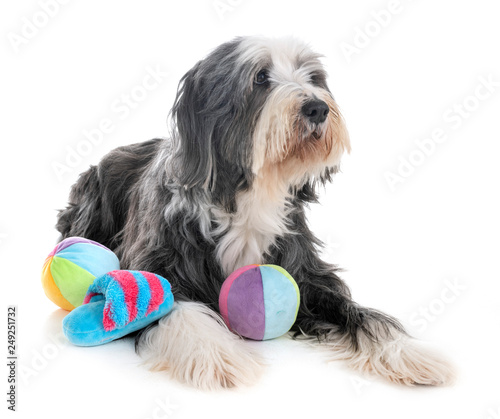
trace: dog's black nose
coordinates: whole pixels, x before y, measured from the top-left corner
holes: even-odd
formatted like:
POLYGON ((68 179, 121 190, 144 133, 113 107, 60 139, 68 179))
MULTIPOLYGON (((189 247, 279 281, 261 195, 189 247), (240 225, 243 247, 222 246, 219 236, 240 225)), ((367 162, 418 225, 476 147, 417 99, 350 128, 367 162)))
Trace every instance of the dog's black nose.
POLYGON ((329 108, 326 102, 316 99, 307 101, 302 107, 301 110, 303 115, 308 118, 310 122, 315 124, 319 124, 325 121, 329 112, 329 108))

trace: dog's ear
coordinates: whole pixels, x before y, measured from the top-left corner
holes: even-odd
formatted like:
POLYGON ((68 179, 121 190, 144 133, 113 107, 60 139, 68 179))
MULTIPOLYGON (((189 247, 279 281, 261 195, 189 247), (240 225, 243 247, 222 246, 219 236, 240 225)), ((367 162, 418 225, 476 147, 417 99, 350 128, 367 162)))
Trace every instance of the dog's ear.
POLYGON ((238 47, 240 40, 236 40, 220 46, 186 73, 180 82, 175 102, 171 114, 175 128, 172 134, 174 147, 171 171, 174 177, 184 189, 201 188, 210 191, 213 200, 231 211, 235 209, 235 197, 238 191, 247 186, 251 176, 251 155, 252 147, 251 134, 255 112, 244 111, 247 104, 246 94, 252 85, 252 66, 238 64, 238 47))
POLYGON ((191 188, 197 186, 208 187, 213 182, 214 172, 214 153, 211 140, 212 128, 206 126, 204 114, 204 96, 201 90, 202 81, 199 72, 201 61, 184 75, 180 82, 175 101, 171 114, 175 128, 173 133, 175 176, 179 183, 186 188, 191 188))

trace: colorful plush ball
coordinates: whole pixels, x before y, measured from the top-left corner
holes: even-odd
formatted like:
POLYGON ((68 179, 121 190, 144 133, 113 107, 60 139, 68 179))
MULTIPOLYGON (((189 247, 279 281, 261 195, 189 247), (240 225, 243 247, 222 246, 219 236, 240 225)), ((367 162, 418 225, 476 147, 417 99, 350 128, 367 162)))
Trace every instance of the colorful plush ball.
POLYGON ((278 337, 289 331, 296 319, 300 301, 299 289, 295 281, 289 273, 281 267, 273 265, 248 265, 237 270, 230 275, 223 284, 219 297, 219 308, 224 321, 231 330, 240 335, 255 340, 265 340, 278 337))
POLYGON ((42 286, 48 298, 61 308, 70 311, 82 304, 87 290, 96 277, 100 277, 108 272, 120 269, 118 257, 110 250, 104 246, 94 241, 79 237, 70 237, 59 243, 45 260, 42 272, 42 286))

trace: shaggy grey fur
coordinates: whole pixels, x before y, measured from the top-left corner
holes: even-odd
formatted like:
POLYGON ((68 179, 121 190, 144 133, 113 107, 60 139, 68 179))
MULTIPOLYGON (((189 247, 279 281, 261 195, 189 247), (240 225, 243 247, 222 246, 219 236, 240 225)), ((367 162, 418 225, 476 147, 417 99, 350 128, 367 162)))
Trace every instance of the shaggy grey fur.
MULTIPOLYGON (((81 236, 100 242, 117 253, 123 269, 147 270, 162 275, 170 281, 176 299, 203 302, 213 310, 218 311, 218 295, 225 276, 215 254, 216 246, 222 232, 217 230, 216 220, 209 217, 213 209, 229 213, 237 211, 236 195, 252 187, 254 176, 252 172, 252 136, 263 106, 272 88, 269 84, 252 86, 253 76, 265 63, 239 61, 239 47, 242 37, 219 47, 205 59, 199 62, 182 78, 172 113, 173 126, 171 139, 156 139, 114 150, 83 174, 72 188, 68 207, 60 212, 57 227, 63 237, 81 236)), ((397 320, 378 311, 360 306, 352 300, 349 289, 337 274, 337 268, 321 260, 319 253, 321 243, 307 226, 305 210, 308 204, 317 201, 316 187, 330 180, 337 167, 326 167, 321 179, 309 179, 299 188, 290 188, 290 209, 286 215, 289 232, 275 239, 270 249, 263 257, 263 262, 282 266, 294 277, 300 289, 301 303, 294 329, 296 335, 303 335, 321 340, 337 336, 347 339, 349 348, 354 352, 360 350, 361 337, 377 342, 406 334, 397 320)), ((312 83, 326 89, 326 73, 318 72, 311 76, 312 83)), ((295 65, 302 66, 301 57, 295 65)))

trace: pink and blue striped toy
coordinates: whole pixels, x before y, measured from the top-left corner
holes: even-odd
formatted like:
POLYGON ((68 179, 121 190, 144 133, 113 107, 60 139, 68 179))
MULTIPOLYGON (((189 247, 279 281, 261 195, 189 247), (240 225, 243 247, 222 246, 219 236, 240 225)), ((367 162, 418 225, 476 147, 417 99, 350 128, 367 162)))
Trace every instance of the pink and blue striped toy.
POLYGON ((88 289, 82 305, 70 312, 63 320, 63 332, 70 342, 79 346, 91 346, 100 345, 114 340, 141 329, 164 316, 172 309, 174 300, 170 284, 165 278, 149 272, 141 271, 115 270, 95 279, 88 289))

